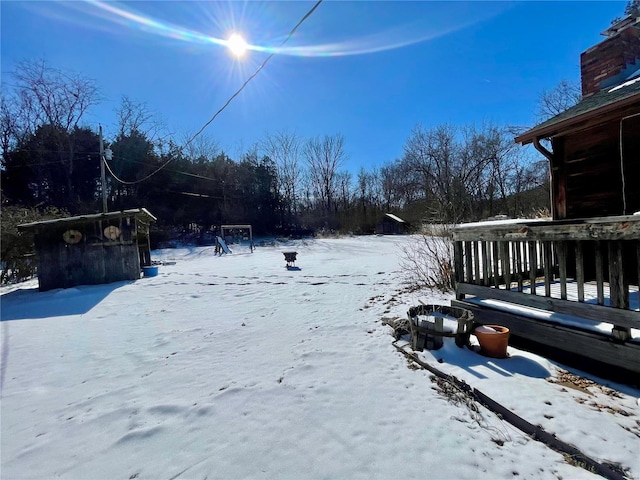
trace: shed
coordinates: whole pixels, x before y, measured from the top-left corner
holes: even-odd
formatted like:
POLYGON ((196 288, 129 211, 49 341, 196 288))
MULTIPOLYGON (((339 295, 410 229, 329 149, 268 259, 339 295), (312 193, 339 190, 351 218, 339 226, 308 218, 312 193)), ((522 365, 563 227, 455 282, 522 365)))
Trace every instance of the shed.
POLYGON ((407 223, 403 220, 395 215, 390 213, 386 213, 383 217, 381 221, 376 225, 376 234, 399 234, 406 233, 407 223))
POLYGON ((125 280, 135 280, 140 278, 141 267, 151 265, 149 236, 150 224, 157 219, 145 208, 78 216, 35 222, 19 225, 18 230, 33 233, 37 258, 39 290, 44 291, 56 288, 66 288, 85 284, 102 284, 125 280))

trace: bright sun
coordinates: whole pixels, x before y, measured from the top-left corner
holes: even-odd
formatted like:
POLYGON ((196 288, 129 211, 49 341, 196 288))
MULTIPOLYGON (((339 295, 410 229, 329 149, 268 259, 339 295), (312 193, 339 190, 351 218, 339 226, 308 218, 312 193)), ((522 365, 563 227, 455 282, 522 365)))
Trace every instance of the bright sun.
POLYGON ((241 57, 244 56, 247 50, 247 44, 243 37, 239 35, 234 33, 228 38, 227 42, 227 46, 232 53, 237 57, 241 57))

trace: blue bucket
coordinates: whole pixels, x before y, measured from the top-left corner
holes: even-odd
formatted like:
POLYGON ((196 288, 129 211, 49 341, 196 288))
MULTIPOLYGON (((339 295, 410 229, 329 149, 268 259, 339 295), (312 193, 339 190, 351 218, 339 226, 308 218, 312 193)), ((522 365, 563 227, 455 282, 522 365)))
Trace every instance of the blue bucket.
POLYGON ((153 277, 158 275, 158 266, 143 266, 143 271, 144 277, 153 277))

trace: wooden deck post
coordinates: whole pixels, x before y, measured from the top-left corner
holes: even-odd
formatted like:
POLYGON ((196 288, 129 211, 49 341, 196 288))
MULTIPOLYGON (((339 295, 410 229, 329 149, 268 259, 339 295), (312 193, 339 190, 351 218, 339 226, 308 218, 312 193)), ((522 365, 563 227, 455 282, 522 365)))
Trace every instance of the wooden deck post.
POLYGON ((455 288, 456 290, 456 299, 460 300, 465 298, 464 294, 459 293, 457 286, 462 283, 464 283, 463 262, 463 249, 461 241, 454 241, 454 276, 456 284, 455 288))
POLYGON ((583 241, 577 241, 575 245, 576 267, 576 277, 578 296, 578 302, 584 302, 584 283, 585 279, 584 272, 584 264, 583 241))
POLYGON ((538 265, 537 264, 536 242, 528 242, 529 268, 530 286, 531 294, 536 294, 536 281, 538 265))

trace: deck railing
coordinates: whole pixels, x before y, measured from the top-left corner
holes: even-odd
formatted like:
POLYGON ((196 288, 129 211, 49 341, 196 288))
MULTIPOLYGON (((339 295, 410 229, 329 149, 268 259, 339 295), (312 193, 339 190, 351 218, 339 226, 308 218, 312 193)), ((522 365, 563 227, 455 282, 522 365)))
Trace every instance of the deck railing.
POLYGON ((630 328, 640 329, 640 312, 638 308, 638 286, 640 275, 640 215, 632 215, 567 221, 525 220, 501 222, 485 222, 461 225, 454 230, 454 253, 456 288, 456 299, 463 300, 468 296, 484 299, 500 300, 518 305, 570 315, 596 322, 606 322, 613 325, 612 334, 618 340, 628 340, 631 336, 630 328))

